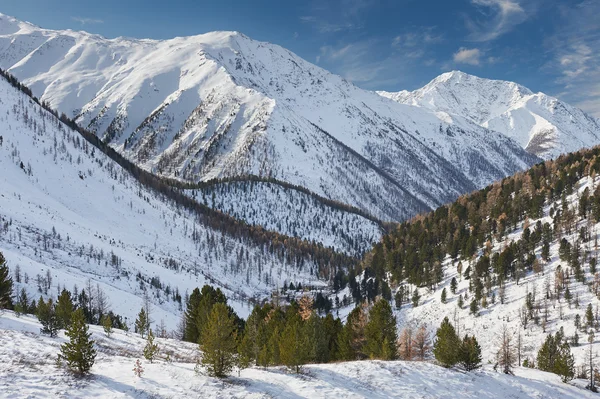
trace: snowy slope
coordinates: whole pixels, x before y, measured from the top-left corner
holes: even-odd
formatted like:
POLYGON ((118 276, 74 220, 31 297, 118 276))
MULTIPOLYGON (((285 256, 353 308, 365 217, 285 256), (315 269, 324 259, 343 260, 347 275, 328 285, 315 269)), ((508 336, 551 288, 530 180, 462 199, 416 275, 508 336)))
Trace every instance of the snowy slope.
POLYGON ((518 142, 526 150, 545 159, 554 158, 561 154, 571 152, 600 143, 600 121, 578 109, 543 93, 534 93, 524 87, 513 82, 485 79, 457 71, 452 71, 439 76, 422 88, 412 92, 404 91, 395 93, 378 92, 383 96, 404 104, 419 106, 437 112, 463 116, 484 127, 502 133, 518 142))
POLYGON ((463 117, 438 115, 426 109, 399 104, 358 88, 341 78, 303 60, 294 54, 278 46, 253 40, 237 32, 216 32, 162 41, 119 38, 110 40, 83 32, 45 30, 0 14, 0 68, 7 69, 32 89, 33 93, 95 133, 139 165, 161 175, 192 181, 252 174, 277 179, 305 187, 319 195, 357 207, 383 220, 402 220, 423 210, 432 208, 539 161, 502 134, 492 132, 463 117))
POLYGON ((194 370, 197 353, 196 345, 157 337, 156 341, 162 352, 153 364, 142 361, 144 372, 141 378, 135 377, 132 370, 136 359, 143 359, 141 354, 145 343, 138 335, 117 330, 108 339, 98 326, 90 326, 98 353, 90 379, 76 379, 54 366, 60 345, 65 339, 62 331, 56 339, 38 335, 40 326, 37 321, 27 316, 17 318, 9 311, 0 316, 0 396, 13 398, 100 397, 170 398, 175 397, 264 398, 371 398, 443 399, 455 397, 466 398, 502 398, 525 399, 532 398, 575 399, 594 398, 598 395, 583 389, 584 381, 575 381, 570 384, 562 384, 558 376, 530 369, 517 368, 515 377, 493 372, 489 366, 479 371, 468 373, 445 369, 426 362, 401 362, 365 361, 305 366, 303 375, 288 374, 283 367, 245 369, 223 381, 206 376, 203 369, 197 375, 194 370), (168 353, 172 361, 164 360, 168 353))
POLYGON ((314 196, 276 183, 259 181, 233 181, 212 184, 201 190, 191 190, 190 195, 199 202, 253 225, 262 226, 268 230, 276 231, 289 236, 319 242, 326 246, 353 256, 359 256, 371 249, 373 243, 379 241, 382 235, 382 226, 378 223, 358 214, 326 204, 314 196))
POLYGON ((84 288, 90 278, 94 288, 98 283, 109 299, 113 310, 133 321, 140 308, 144 290, 149 292, 156 306, 154 321, 165 320, 169 329, 174 329, 179 318, 181 303, 173 299, 176 291, 183 297, 194 288, 207 283, 221 286, 231 299, 233 305, 241 315, 248 313, 249 299, 268 296, 273 288, 291 279, 324 286, 313 274, 317 269, 311 261, 298 262, 253 244, 251 240, 237 239, 207 227, 199 216, 174 205, 145 188, 114 162, 92 146, 21 92, 12 87, 0 76, 0 188, 0 251, 4 253, 12 272, 20 266, 23 281, 16 286, 27 288, 31 297, 37 297, 41 292, 55 297, 60 286, 72 290, 74 285, 84 288), (52 279, 49 291, 38 289, 38 277, 44 277, 49 269, 52 279), (149 284, 152 278, 158 278, 161 282, 153 287, 149 284))
MULTIPOLYGON (((470 313, 469 304, 474 294, 470 294, 462 309, 458 307, 458 297, 469 293, 469 280, 457 275, 457 263, 452 264, 449 258, 444 264, 444 279, 434 292, 420 287, 419 292, 422 296, 420 303, 416 308, 409 304, 403 305, 402 309, 396 312, 399 329, 409 325, 415 327, 425 323, 433 335, 445 316, 458 327, 461 336, 465 334, 474 334, 482 345, 484 359, 493 359, 503 326, 506 325, 515 343, 520 333, 523 345, 522 359, 535 360, 538 351, 548 333, 556 333, 562 327, 569 342, 577 332, 580 345, 571 348, 578 366, 584 365, 589 356, 586 352, 589 348, 588 335, 575 327, 575 317, 578 313, 583 321, 588 304, 592 304, 596 320, 600 320, 600 298, 596 296, 592 290, 592 280, 588 261, 583 267, 586 277, 586 283, 578 282, 573 276, 573 270, 559 259, 559 241, 557 237, 550 245, 551 261, 543 265, 542 273, 530 272, 517 283, 512 279, 506 282, 506 299, 504 304, 500 303, 498 286, 491 289, 496 296, 495 304, 488 298, 488 308, 481 308, 477 317, 470 313), (536 299, 540 317, 543 318, 544 308, 548 307, 548 321, 544 330, 542 323, 536 324, 530 319, 525 328, 522 324, 519 314, 525 305, 525 301, 528 293, 532 293, 536 299), (570 275, 569 288, 573 298, 570 305, 563 297, 546 300, 546 290, 554 291, 556 276, 555 272, 560 264, 570 275), (453 277, 459 284, 455 295, 451 293, 450 284, 453 277), (447 303, 441 303, 441 292, 444 287, 447 292, 447 303)), ((600 179, 596 178, 595 182, 586 176, 578 184, 574 193, 567 197, 567 203, 573 206, 577 203, 580 194, 587 188, 594 192, 592 188, 600 186, 600 179)), ((572 234, 565 234, 564 238, 570 243, 575 242, 579 234, 579 228, 590 223, 590 232, 600 232, 600 223, 595 225, 591 220, 579 220, 572 234)), ((494 244, 493 251, 498 253, 511 242, 519 239, 523 231, 521 225, 503 240, 494 244)), ((589 241, 582 245, 582 252, 589 251, 590 257, 598 255, 594 248, 595 238, 593 234, 589 241)), ((596 334, 593 346, 595 362, 599 361, 600 335, 596 334)), ((544 218, 538 219, 543 223, 552 223, 552 219, 549 215, 550 206, 546 206, 544 218)), ((541 244, 534 250, 538 257, 541 252, 541 244)), ((560 198, 553 205, 557 210, 561 205, 560 198)), ((469 261, 463 261, 463 274, 469 264, 469 261)), ((537 220, 530 219, 530 226, 535 226, 537 220)))

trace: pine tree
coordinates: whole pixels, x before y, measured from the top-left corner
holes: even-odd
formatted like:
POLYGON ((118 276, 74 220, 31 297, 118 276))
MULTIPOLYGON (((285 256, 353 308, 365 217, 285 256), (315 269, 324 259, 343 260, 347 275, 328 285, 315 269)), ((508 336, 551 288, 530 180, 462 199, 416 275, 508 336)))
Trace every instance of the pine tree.
POLYGON ((189 298, 184 316, 185 318, 185 327, 184 331, 183 340, 189 342, 198 343, 199 339, 199 334, 198 330, 197 321, 198 309, 201 298, 200 290, 197 288, 195 288, 189 298))
POLYGON ((13 282, 10 276, 9 270, 4 257, 0 251, 0 309, 12 309, 12 298, 13 282))
POLYGON ((389 302, 383 299, 379 299, 372 308, 369 314, 369 320, 365 328, 365 336, 366 340, 365 349, 367 355, 372 359, 394 360, 397 356, 396 349, 397 334, 396 325, 396 320, 389 302))
POLYGON ((142 307, 135 322, 135 332, 139 333, 141 336, 143 338, 147 330, 147 315, 145 309, 142 307))
POLYGON ((443 288, 441 295, 441 303, 444 304, 446 303, 446 298, 447 300, 446 296, 447 296, 446 292, 446 288, 443 288))
POLYGON ((457 286, 457 282, 455 277, 454 276, 451 280, 450 287, 452 294, 454 295, 456 294, 457 286))
POLYGON ((419 302, 421 297, 419 293, 418 288, 415 288, 411 299, 413 306, 413 307, 417 307, 419 304, 419 302))
POLYGON ((445 317, 436 333, 436 339, 434 343, 433 352, 436 359, 443 367, 453 367, 459 360, 459 356, 460 340, 457 335, 454 326, 449 321, 448 317, 445 317))
POLYGON ((146 345, 145 346, 143 352, 144 357, 151 363, 153 363, 153 361, 157 355, 159 351, 159 345, 154 343, 154 336, 152 331, 151 328, 148 332, 146 345))
POLYGON ((228 307, 223 303, 216 303, 212 308, 206 325, 202 330, 201 344, 200 347, 203 353, 202 358, 202 363, 207 369, 209 375, 221 378, 226 377, 233 368, 237 351, 236 335, 237 337, 236 327, 234 319, 230 314, 228 307))
POLYGON ((55 306, 51 298, 49 298, 48 302, 45 302, 41 295, 37 305, 37 316, 42 326, 40 330, 43 334, 47 334, 51 337, 56 337, 59 329, 59 323, 55 311, 55 306))
POLYGON ((470 313, 477 317, 479 308, 477 300, 475 298, 471 301, 470 306, 470 313))
POLYGON ((64 359, 67 363, 68 368, 74 373, 80 375, 87 374, 93 365, 97 353, 93 347, 94 341, 90 340, 91 335, 88 331, 88 327, 85 322, 85 318, 82 309, 79 309, 72 314, 71 323, 64 335, 69 336, 69 341, 61 345, 61 353, 58 360, 64 359))
POLYGON ((57 301, 55 310, 57 319, 59 324, 59 328, 67 328, 70 324, 73 311, 73 303, 71 299, 71 294, 67 289, 63 289, 60 294, 57 301))
POLYGON ((462 309, 464 305, 463 296, 461 295, 459 295, 458 302, 458 307, 462 309))
POLYGON ((482 356, 481 355, 481 348, 478 343, 474 336, 470 337, 466 334, 461 344, 460 349, 460 362, 466 371, 471 371, 480 367, 481 367, 482 356))
POLYGON ((593 310, 591 302, 590 304, 588 304, 586 311, 586 323, 589 328, 593 327, 594 323, 594 315, 593 310))
POLYGON ((301 366, 305 364, 307 355, 306 351, 307 347, 306 337, 303 333, 302 320, 300 316, 290 318, 281 336, 279 343, 279 349, 281 360, 281 362, 296 373, 301 372, 301 366))
POLYGON ((104 331, 108 338, 110 335, 113 331, 112 322, 111 316, 107 314, 102 317, 101 322, 104 331))
POLYGON ((538 352, 538 368, 541 370, 551 372, 560 375, 564 383, 573 379, 575 367, 573 355, 571 353, 569 344, 564 338, 562 331, 558 331, 555 335, 549 334, 544 343, 538 352))

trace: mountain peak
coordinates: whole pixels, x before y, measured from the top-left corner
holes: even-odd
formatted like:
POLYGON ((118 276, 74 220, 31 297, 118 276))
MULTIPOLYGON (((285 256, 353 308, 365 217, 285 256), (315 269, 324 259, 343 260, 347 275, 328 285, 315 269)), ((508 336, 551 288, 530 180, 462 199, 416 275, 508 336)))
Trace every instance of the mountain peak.
POLYGON ((500 132, 516 141, 529 151, 543 158, 553 158, 563 153, 575 151, 581 148, 595 145, 600 142, 600 123, 580 110, 543 93, 534 93, 526 87, 511 81, 486 79, 455 70, 441 74, 423 87, 412 92, 405 91, 394 93, 378 92, 383 96, 402 103, 427 108, 431 110, 465 117, 486 128, 500 132))

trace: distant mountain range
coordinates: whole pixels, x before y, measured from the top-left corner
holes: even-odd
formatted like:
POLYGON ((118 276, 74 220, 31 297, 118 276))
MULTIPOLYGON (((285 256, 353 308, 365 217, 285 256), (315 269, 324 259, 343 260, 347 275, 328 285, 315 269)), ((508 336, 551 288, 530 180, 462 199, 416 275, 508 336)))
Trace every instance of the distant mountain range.
POLYGON ((353 206, 382 220, 403 220, 422 211, 431 209, 540 161, 539 157, 526 151, 512 137, 489 129, 471 118, 391 101, 374 92, 363 90, 278 46, 253 40, 237 32, 219 32, 161 41, 122 38, 110 39, 84 32, 47 30, 0 14, 0 68, 7 70, 32 89, 33 93, 93 132, 138 165, 157 174, 190 182, 249 175, 272 178, 306 188, 320 196, 353 206))
POLYGON ((412 92, 402 91, 394 93, 386 92, 377 92, 383 96, 392 99, 400 103, 422 107, 436 112, 462 116, 486 128, 502 133, 516 141, 529 152, 546 159, 554 158, 563 153, 571 152, 600 143, 600 121, 588 115, 581 110, 543 93, 535 93, 520 85, 512 82, 479 78, 459 71, 453 71, 439 76, 422 88, 412 92))

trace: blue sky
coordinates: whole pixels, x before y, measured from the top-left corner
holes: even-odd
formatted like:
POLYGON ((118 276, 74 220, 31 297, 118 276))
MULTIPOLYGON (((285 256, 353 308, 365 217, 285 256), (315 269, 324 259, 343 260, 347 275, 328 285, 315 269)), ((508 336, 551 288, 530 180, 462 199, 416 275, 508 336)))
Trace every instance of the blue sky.
POLYGON ((52 29, 79 29, 101 34, 108 37, 126 36, 161 39, 202 33, 215 30, 238 30, 253 38, 282 45, 308 60, 345 77, 363 88, 393 91, 418 88, 442 72, 457 69, 483 77, 516 81, 534 90, 554 95, 600 117, 600 0, 304 0, 222 0, 218 1, 184 0, 157 1, 151 0, 2 0, 0 12, 52 29))

